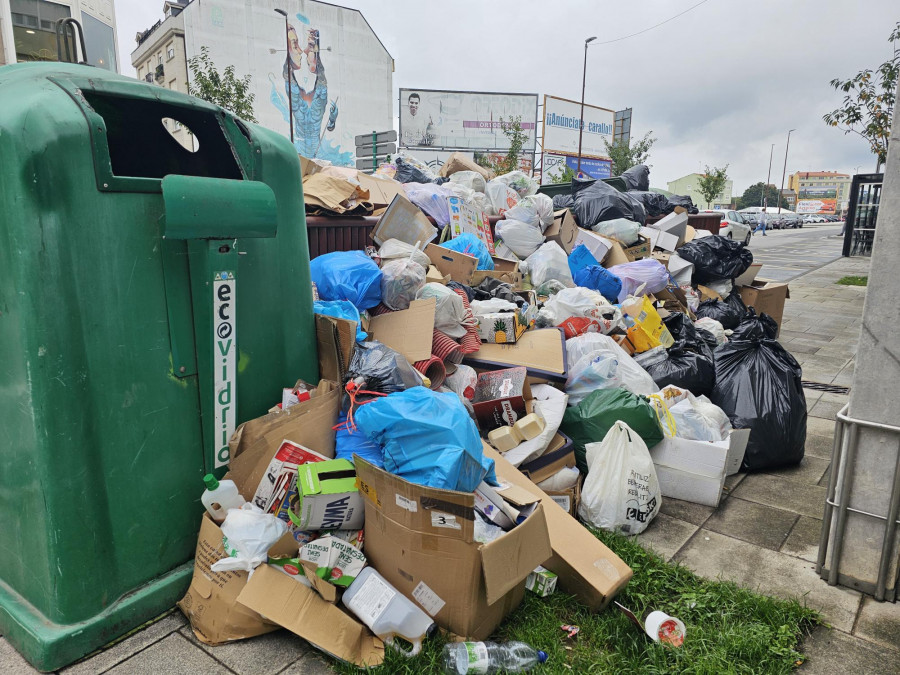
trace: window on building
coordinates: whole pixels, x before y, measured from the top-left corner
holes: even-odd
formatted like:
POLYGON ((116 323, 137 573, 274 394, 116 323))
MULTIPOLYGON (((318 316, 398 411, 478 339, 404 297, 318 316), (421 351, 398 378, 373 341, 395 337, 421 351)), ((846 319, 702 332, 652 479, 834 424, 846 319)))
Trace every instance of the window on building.
POLYGON ((57 61, 55 29, 56 21, 71 16, 69 7, 44 0, 10 0, 10 5, 13 28, 13 38, 18 62, 42 61, 57 61))
POLYGON ((150 83, 154 83, 154 75, 152 72, 148 72, 144 77, 144 80, 150 83))
POLYGON ((169 82, 168 88, 171 90, 177 91, 178 89, 177 84, 177 80, 172 78, 169 82))
POLYGON ((117 72, 117 63, 113 28, 82 10, 82 23, 87 51, 87 62, 95 66, 107 69, 113 72, 117 72))
POLYGON ((174 45, 170 43, 167 48, 167 60, 170 60, 174 58, 175 54, 175 50, 174 45))

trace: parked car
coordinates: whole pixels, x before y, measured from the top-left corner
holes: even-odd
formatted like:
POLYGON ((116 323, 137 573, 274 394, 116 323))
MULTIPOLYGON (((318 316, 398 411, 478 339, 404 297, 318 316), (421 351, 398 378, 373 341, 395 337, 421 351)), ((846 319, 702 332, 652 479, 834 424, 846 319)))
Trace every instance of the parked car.
POLYGON ((745 215, 732 210, 705 210, 700 213, 715 213, 721 215, 722 220, 720 224, 720 229, 719 234, 728 238, 744 242, 745 244, 749 244, 751 236, 751 227, 744 223, 742 216, 745 215))

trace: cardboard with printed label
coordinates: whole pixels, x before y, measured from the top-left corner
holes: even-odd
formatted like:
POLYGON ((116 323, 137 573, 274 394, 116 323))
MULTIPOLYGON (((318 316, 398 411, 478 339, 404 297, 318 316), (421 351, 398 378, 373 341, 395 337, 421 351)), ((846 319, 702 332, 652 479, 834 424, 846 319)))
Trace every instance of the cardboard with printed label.
POLYGON ((573 487, 562 490, 550 491, 552 490, 545 490, 546 494, 564 510, 573 517, 577 517, 577 512, 581 497, 581 488, 583 481, 583 476, 581 476, 573 487))
POLYGON ((568 255, 575 246, 575 241, 578 235, 581 230, 578 226, 570 209, 562 209, 554 212, 554 220, 547 228, 544 233, 546 241, 555 241, 568 255))
POLYGON ((526 590, 530 591, 539 597, 547 597, 555 592, 558 577, 556 574, 539 565, 526 579, 526 590))
POLYGON ((551 554, 547 525, 543 505, 538 504, 523 522, 487 545, 474 540, 474 497, 472 493, 443 490, 411 483, 373 466, 357 456, 355 460, 361 492, 365 497, 365 529, 366 551, 369 562, 399 591, 416 602, 442 627, 457 635, 479 640, 484 640, 523 599, 526 577, 551 554))
POLYGON ((335 459, 327 461, 307 464, 297 467, 297 502, 292 508, 291 520, 302 530, 358 529, 363 526, 363 510, 362 499, 356 487, 356 476, 353 464, 347 459, 335 459))
POLYGON ((515 344, 499 344, 483 343, 478 351, 467 355, 464 359, 465 363, 475 368, 490 369, 502 368, 508 366, 522 366, 526 368, 529 376, 555 382, 565 382, 568 377, 564 331, 560 328, 545 328, 547 329, 528 330, 522 334, 515 344))
POLYGON ((502 426, 510 426, 527 414, 526 401, 532 398, 529 385, 526 380, 527 370, 523 366, 479 373, 476 384, 473 407, 480 430, 485 433, 502 426))

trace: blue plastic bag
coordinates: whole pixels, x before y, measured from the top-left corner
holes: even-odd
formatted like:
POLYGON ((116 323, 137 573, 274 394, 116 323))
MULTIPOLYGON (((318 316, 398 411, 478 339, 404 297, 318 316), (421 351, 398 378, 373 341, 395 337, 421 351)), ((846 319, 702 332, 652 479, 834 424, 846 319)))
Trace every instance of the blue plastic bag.
POLYGON ((339 416, 335 439, 335 459, 343 458, 353 462, 353 454, 358 455, 368 462, 379 468, 384 468, 383 452, 381 446, 369 440, 366 434, 358 429, 352 431, 345 426, 346 414, 342 412, 339 416))
POLYGON ((578 271, 593 265, 599 265, 599 262, 587 247, 583 244, 578 244, 568 256, 568 265, 573 278, 578 271))
POLYGON ((486 245, 477 237, 470 233, 464 233, 440 245, 446 248, 475 257, 478 261, 477 270, 494 270, 494 264, 486 245))
POLYGON ((341 300, 348 300, 360 311, 374 307, 381 302, 381 284, 382 272, 375 263, 362 251, 349 251, 347 252, 334 252, 316 257, 310 263, 312 281, 316 284, 320 299, 328 301, 341 300))
POLYGON ((361 320, 359 310, 350 302, 345 300, 327 301, 318 300, 314 302, 314 313, 331 317, 350 320, 356 322, 357 326, 356 341, 365 341, 368 335, 361 328, 361 320))
POLYGON ((436 393, 424 387, 415 387, 362 405, 353 416, 356 424, 372 441, 381 445, 384 451, 384 469, 413 483, 449 490, 472 492, 483 481, 497 485, 493 460, 485 457, 479 432, 455 393, 436 393))
POLYGON ((599 265, 595 264, 581 269, 572 276, 576 285, 600 292, 609 302, 614 303, 618 302, 618 297, 622 288, 622 282, 620 278, 616 276, 606 269, 599 265))

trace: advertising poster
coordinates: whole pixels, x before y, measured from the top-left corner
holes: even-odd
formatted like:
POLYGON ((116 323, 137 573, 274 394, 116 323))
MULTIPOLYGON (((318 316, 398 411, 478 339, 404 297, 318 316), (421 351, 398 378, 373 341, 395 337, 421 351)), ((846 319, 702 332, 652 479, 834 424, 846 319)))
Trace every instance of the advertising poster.
MULTIPOLYGON (((574 156, 578 156, 581 103, 553 96, 544 96, 542 147, 545 153, 574 156)), ((585 104, 584 109, 584 128, 581 137, 582 147, 581 152, 582 158, 587 157, 602 159, 609 159, 604 140, 612 143, 615 124, 615 111, 585 104)))

